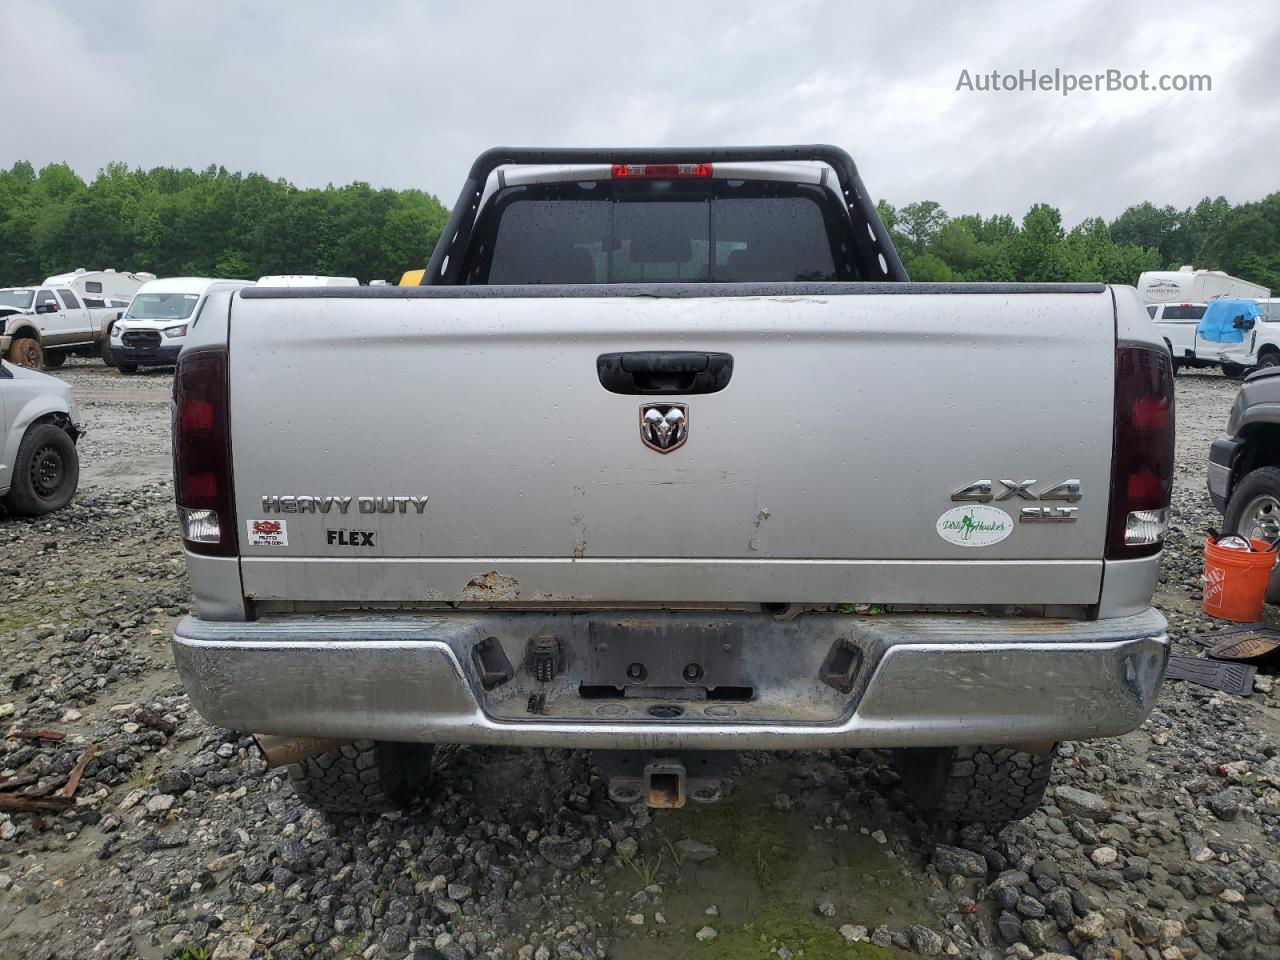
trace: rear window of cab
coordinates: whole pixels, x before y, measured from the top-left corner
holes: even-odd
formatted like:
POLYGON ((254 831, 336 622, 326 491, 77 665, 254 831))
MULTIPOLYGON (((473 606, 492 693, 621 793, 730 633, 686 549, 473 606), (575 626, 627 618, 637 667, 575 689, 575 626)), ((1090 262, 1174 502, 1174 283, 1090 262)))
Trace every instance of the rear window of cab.
POLYGON ((707 181, 652 180, 635 182, 593 181, 510 187, 497 193, 479 219, 460 281, 469 284, 560 284, 832 281, 861 279, 855 267, 848 214, 824 187, 809 184, 711 179, 707 181))

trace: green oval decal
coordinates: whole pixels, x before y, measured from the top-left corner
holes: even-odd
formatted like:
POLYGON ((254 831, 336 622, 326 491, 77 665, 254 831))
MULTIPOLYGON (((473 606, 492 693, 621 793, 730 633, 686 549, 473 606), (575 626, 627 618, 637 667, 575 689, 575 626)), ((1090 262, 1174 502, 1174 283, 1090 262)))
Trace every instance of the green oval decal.
POLYGON ((936 527, 939 536, 951 543, 967 547, 982 547, 999 543, 1010 535, 1013 529, 1013 518, 1006 512, 996 507, 980 504, 952 508, 939 517, 936 527))

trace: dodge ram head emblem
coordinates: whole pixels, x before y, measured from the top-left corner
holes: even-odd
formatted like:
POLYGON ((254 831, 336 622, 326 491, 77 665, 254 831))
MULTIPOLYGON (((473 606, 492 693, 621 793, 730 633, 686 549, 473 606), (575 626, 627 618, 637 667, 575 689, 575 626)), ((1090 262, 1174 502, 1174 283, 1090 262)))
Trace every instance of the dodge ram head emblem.
POLYGON ((640 409, 640 428, 642 441, 648 447, 660 453, 666 454, 682 446, 687 441, 689 420, 687 404, 643 404, 640 409))

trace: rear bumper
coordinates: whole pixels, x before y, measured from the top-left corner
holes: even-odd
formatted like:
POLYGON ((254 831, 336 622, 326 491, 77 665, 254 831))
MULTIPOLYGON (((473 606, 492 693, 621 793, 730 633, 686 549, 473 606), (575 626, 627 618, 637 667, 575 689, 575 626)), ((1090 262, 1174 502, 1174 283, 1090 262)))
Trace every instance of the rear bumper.
POLYGON ((1233 482, 1233 468, 1237 453, 1242 445, 1240 441, 1230 437, 1220 437, 1212 442, 1209 455, 1209 463, 1207 471, 1208 491, 1215 508, 1221 513, 1225 513, 1233 482))
POLYGON ((445 616, 281 617, 240 624, 183 619, 171 640, 177 666, 194 706, 212 723, 246 732, 407 741, 627 749, 792 749, 1013 743, 1119 735, 1144 722, 1164 674, 1169 647, 1164 618, 1152 609, 1138 615, 1095 622, 935 615, 851 616, 812 613, 785 624, 757 614, 639 614, 630 619, 602 614, 462 613, 445 616), (727 704, 681 699, 679 718, 655 720, 648 709, 658 701, 623 697, 605 700, 580 696, 602 623, 631 650, 619 628, 659 633, 669 651, 682 637, 718 629, 741 645, 740 668, 756 691, 750 701, 727 704), (524 644, 530 636, 561 636, 565 656, 562 674, 550 684, 538 684, 523 664, 524 644), (515 666, 510 681, 485 690, 471 651, 485 637, 497 637, 515 666), (844 691, 817 681, 820 666, 834 642, 856 648, 861 664, 844 691), (541 690, 546 706, 534 714, 528 706, 541 690))

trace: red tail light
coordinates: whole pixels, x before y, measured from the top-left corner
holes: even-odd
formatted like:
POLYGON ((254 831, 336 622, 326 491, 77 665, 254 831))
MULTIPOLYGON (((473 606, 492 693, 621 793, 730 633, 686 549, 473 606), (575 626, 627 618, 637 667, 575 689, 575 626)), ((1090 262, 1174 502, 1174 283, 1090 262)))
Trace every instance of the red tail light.
POLYGON ((1114 440, 1106 555, 1108 559, 1125 559, 1153 555, 1161 549, 1167 525, 1171 495, 1174 452, 1174 406, 1173 377, 1168 351, 1154 347, 1123 345, 1116 348, 1115 381, 1114 440))
POLYGON ((703 178, 712 176, 712 165, 708 163, 688 163, 676 164, 672 163, 654 164, 624 164, 614 163, 612 167, 612 178, 661 178, 665 179, 682 178, 703 178))
POLYGON ((191 552, 217 556, 235 556, 237 552, 236 522, 233 508, 227 370, 227 354, 224 348, 200 348, 180 356, 174 380, 173 430, 174 475, 179 518, 185 545, 191 552))

